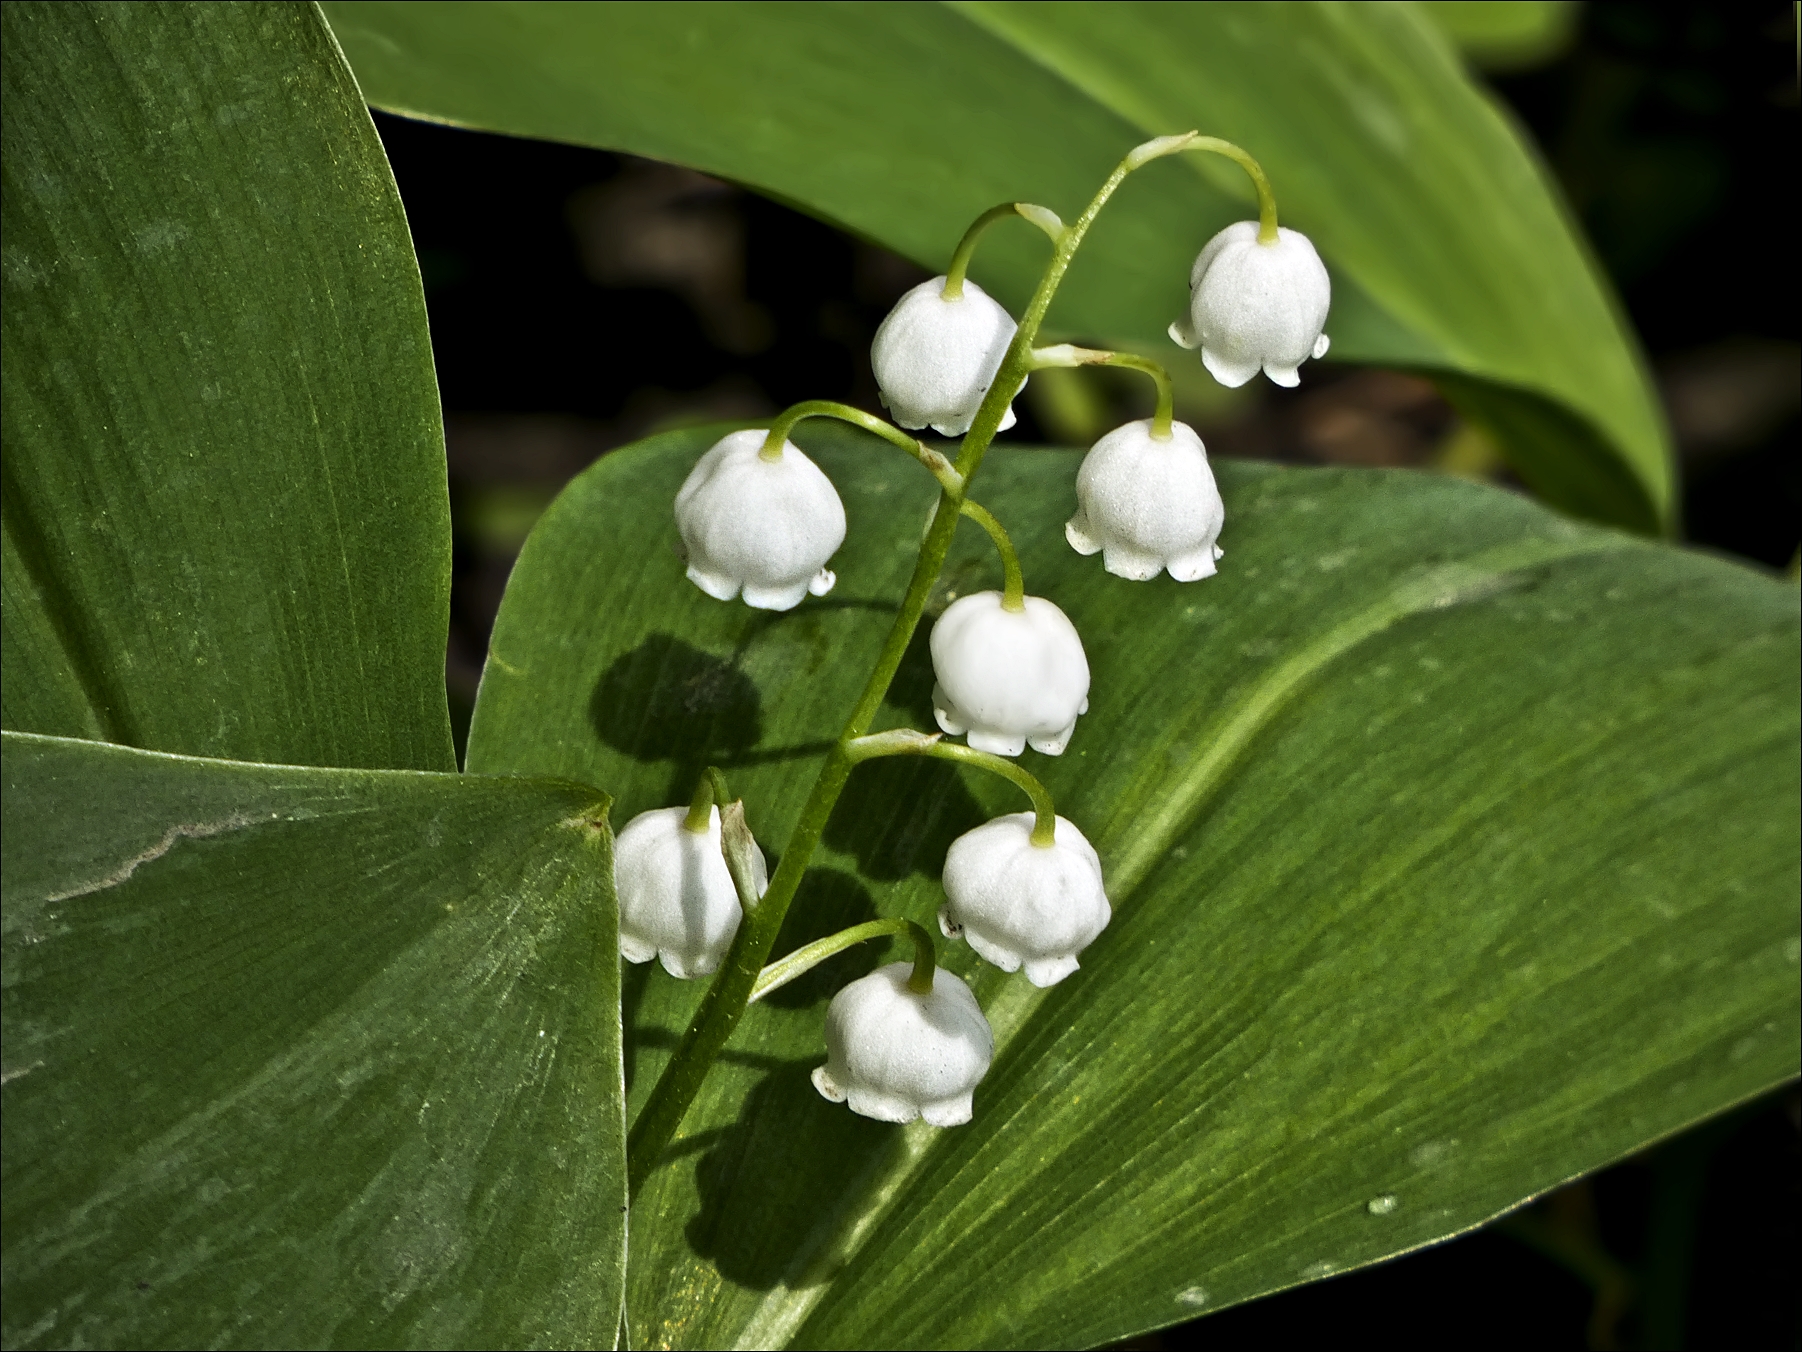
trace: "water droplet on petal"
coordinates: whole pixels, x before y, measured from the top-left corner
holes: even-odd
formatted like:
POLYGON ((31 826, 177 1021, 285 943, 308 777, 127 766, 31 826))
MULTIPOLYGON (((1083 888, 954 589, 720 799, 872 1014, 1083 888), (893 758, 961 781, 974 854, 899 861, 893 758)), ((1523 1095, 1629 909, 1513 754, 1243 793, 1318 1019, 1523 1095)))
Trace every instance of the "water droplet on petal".
POLYGON ((1367 1203, 1367 1211, 1374 1216, 1382 1216, 1390 1214, 1398 1208, 1399 1200, 1394 1194, 1384 1194, 1373 1198, 1367 1203))

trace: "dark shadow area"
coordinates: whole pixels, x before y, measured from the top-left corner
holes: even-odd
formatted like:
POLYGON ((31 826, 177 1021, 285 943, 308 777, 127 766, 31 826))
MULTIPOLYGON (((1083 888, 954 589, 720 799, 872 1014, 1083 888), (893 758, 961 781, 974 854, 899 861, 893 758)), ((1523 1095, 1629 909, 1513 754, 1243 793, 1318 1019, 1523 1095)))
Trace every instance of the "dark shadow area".
MULTIPOLYGON (((855 876, 836 870, 815 868, 806 873, 772 950, 771 962, 819 939, 878 917, 876 907, 870 893, 855 876)), ((802 976, 764 997, 767 1003, 777 1008, 800 1009, 823 1003, 845 985, 875 969, 881 945, 865 942, 834 956, 802 976)))
POLYGON ((896 881, 915 873, 937 876, 942 870, 946 852, 955 838, 983 823, 988 816, 961 781, 957 767, 944 761, 906 756, 873 760, 857 767, 826 829, 825 840, 832 848, 855 854, 864 876, 881 881, 896 881))
POLYGON ((641 1040, 633 1036, 632 1031, 648 985, 655 959, 647 963, 630 963, 621 956, 621 1009, 623 1038, 623 1076, 626 1092, 630 1093, 634 1081, 637 1049, 642 1044, 641 1040))
POLYGON ((882 1152, 899 1128, 857 1116, 843 1105, 828 1103, 811 1084, 810 1072, 823 1056, 782 1064, 747 1096, 740 1117, 695 1166, 701 1208, 687 1226, 686 1237, 696 1253, 715 1264, 723 1278, 757 1290, 771 1289, 796 1263, 813 1261, 820 1245, 829 1238, 833 1209, 843 1194, 882 1152))
POLYGON ((755 745, 761 738, 761 698, 753 682, 727 662, 670 635, 657 633, 611 663, 598 681, 590 705, 591 723, 603 743, 640 761, 668 759, 697 762, 741 752, 755 745))

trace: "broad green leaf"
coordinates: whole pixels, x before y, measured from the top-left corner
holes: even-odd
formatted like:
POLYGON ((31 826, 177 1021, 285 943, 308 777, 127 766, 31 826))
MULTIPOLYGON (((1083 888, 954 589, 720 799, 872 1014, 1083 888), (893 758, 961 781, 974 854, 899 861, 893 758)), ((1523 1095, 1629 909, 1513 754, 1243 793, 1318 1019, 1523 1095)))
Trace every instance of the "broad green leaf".
MULTIPOLYGON (((1313 236, 1335 274, 1334 357, 1450 374, 1486 387, 1484 405, 1555 404, 1558 438, 1523 437, 1506 412, 1492 419, 1523 479, 1564 509, 1650 531, 1668 518, 1673 493, 1667 436, 1633 343, 1541 165, 1432 24, 1408 6, 1238 4, 558 5, 329 3, 325 7, 371 102, 390 111, 525 135, 621 149, 736 179, 939 268, 968 222, 998 200, 1034 199, 1071 218, 1133 143, 1194 127, 1241 142, 1269 169, 1287 222, 1313 236)), ((1252 210, 1244 175, 1226 162, 1191 155, 1147 168, 1108 208, 1049 315, 1052 326, 1189 359, 1164 334, 1186 305, 1188 266, 1211 233, 1252 210)), ((973 274, 1018 310, 1044 261, 1045 241, 1023 228, 985 240, 973 274)))
MULTIPOLYGON (((1567 522, 1514 495, 1430 475, 1218 465, 1228 510, 1221 575, 1202 584, 1126 583, 1066 547, 1075 453, 993 450, 976 491, 1015 534, 1030 589, 1062 605, 1082 633, 1093 672, 1092 707, 1063 758, 1026 757, 1101 853, 1116 917, 1072 977, 1046 994, 944 948, 990 1011, 1000 1048, 969 1127, 900 1129, 861 1119, 813 1092, 825 1000, 880 955, 848 953, 752 1010, 634 1213, 628 1311, 635 1346, 1077 1346, 1098 1344, 1439 1240, 1797 1073, 1797 612, 1793 590, 1741 566, 1567 522)), ((780 616, 708 600, 684 580, 669 504, 714 429, 674 433, 606 457, 569 487, 529 539, 501 609, 472 732, 472 768, 573 776, 618 787, 619 819, 687 797, 703 764, 721 764, 765 849, 780 852, 822 751, 851 704, 904 587, 933 485, 891 447, 808 423, 801 438, 842 491, 850 523, 833 593, 780 616)), ((960 831, 1023 803, 1009 786, 937 763, 888 761, 856 771, 779 949, 881 913, 932 922, 944 849, 960 831)), ((628 1112, 644 1098, 700 991, 640 967, 626 974, 628 1112)), ((930 729, 930 669, 921 632, 882 719, 930 729)), ((940 597, 999 584, 992 549, 974 529, 959 535, 940 597)))
POLYGON ((1518 70, 1537 65, 1559 54, 1571 41, 1578 19, 1578 5, 1571 0, 1421 0, 1420 8, 1448 36, 1467 59, 1487 70, 1518 70))
POLYGON ((397 191, 357 87, 317 9, 307 5, 19 4, 4 6, 4 298, 3 317, 4 727, 194 754, 313 765, 454 769, 443 683, 450 544, 441 425, 421 286, 397 191))
POLYGON ((612 1346, 618 1323, 624 1264, 624 1179, 615 919, 606 796, 568 784, 404 772, 321 770, 196 759, 10 732, 4 735, 4 1339, 6 1346, 612 1346))

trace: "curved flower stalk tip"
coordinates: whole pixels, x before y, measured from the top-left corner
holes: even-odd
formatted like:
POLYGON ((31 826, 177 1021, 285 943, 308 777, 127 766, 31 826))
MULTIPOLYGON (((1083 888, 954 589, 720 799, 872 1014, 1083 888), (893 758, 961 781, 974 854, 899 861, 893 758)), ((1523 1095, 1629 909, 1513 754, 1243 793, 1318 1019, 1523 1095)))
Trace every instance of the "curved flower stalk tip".
POLYGON ((1078 968, 1078 954, 1098 936, 1112 918, 1098 855, 1083 835, 1067 818, 1056 817, 1054 841, 1046 847, 1033 843, 1035 813, 1025 812, 998 817, 958 838, 948 850, 942 881, 949 901, 939 911, 940 930, 949 938, 963 937, 982 958, 1009 973, 1024 967, 1028 980, 1036 987, 1053 986, 1078 968))
POLYGON ((1169 435, 1158 439, 1151 419, 1124 424, 1103 436, 1086 455, 1077 475, 1078 510, 1065 527, 1067 541, 1079 554, 1103 553, 1104 568, 1112 574, 1135 581, 1150 580, 1166 569, 1176 581, 1187 582, 1213 576, 1222 551, 1216 543, 1224 522, 1224 506, 1200 438, 1187 424, 1172 422, 1169 435))
MULTIPOLYGON (((671 975, 681 979, 709 975, 719 968, 738 929, 743 908, 722 851, 721 810, 712 805, 705 830, 690 830, 686 824, 692 810, 684 806, 656 809, 636 815, 618 835, 614 849, 614 872, 620 912, 619 944, 622 957, 639 964, 656 956, 671 975)), ((767 864, 760 849, 751 844, 751 873, 759 897, 767 886, 767 864)))
POLYGON ((1271 243, 1260 240, 1260 222, 1242 221, 1222 229, 1205 245, 1192 267, 1190 312, 1186 320, 1171 324, 1170 337, 1186 349, 1200 347, 1203 364, 1219 382, 1231 388, 1245 384, 1262 369, 1272 382, 1291 388, 1299 383, 1298 367, 1303 361, 1324 356, 1330 343, 1323 330, 1330 305, 1330 279, 1312 243, 1299 232, 1279 227, 1271 243))
MULTIPOLYGON (((1015 335, 1016 323, 999 304, 973 282, 965 280, 954 293, 942 275, 915 286, 900 299, 878 329, 871 350, 872 365, 884 405, 903 428, 917 429, 929 426, 949 437, 967 433, 1015 335)), ((1011 428, 1016 420, 1010 404, 997 430, 1011 428)))
POLYGON ((837 579, 824 565, 845 539, 846 520, 842 502, 827 476, 793 444, 784 440, 773 455, 764 453, 767 428, 729 433, 702 456, 676 495, 675 514, 687 556, 687 577, 709 595, 724 601, 739 595, 753 608, 782 611, 796 607, 807 594, 824 595, 837 579))
POLYGON ((841 989, 828 1006, 825 1033, 828 1060, 811 1075, 820 1094, 832 1102, 847 1102, 853 1112, 882 1121, 905 1123, 922 1117, 929 1125, 944 1127, 966 1124, 973 1115, 973 1090, 989 1069, 994 1049, 993 1032, 968 986, 954 974, 938 969, 928 991, 918 992, 909 984, 914 963, 898 962, 880 968, 841 989))
POLYGON ((1006 608, 1002 592, 986 591, 959 598, 941 616, 931 632, 930 647, 936 680, 933 695, 934 716, 939 726, 949 735, 966 734, 969 747, 1003 756, 1018 756, 1028 744, 1046 755, 1061 755, 1072 736, 1078 716, 1087 712, 1090 674, 1080 637, 1062 610, 1046 599, 1026 595, 1019 611, 1006 608))

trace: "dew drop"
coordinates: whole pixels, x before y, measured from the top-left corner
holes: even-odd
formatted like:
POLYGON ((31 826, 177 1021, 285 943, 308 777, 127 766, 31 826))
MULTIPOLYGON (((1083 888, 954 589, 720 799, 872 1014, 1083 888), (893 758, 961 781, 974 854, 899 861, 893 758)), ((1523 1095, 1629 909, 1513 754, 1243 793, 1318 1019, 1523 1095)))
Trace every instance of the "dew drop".
POLYGON ((1303 1269, 1300 1275, 1305 1280, 1319 1280, 1332 1275, 1338 1270, 1338 1265, 1331 1261, 1323 1260, 1312 1264, 1303 1269))
POLYGON ((1202 1286, 1192 1285, 1179 1292, 1176 1297, 1177 1303, 1193 1308, 1199 1308, 1206 1305, 1209 1299, 1208 1293, 1202 1286))
POLYGON ((1399 1207, 1399 1200, 1394 1194, 1383 1194, 1369 1200, 1366 1207, 1370 1215, 1377 1216, 1389 1215, 1399 1207))

